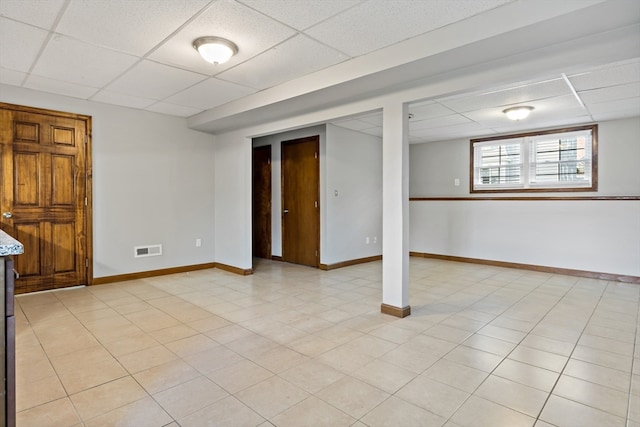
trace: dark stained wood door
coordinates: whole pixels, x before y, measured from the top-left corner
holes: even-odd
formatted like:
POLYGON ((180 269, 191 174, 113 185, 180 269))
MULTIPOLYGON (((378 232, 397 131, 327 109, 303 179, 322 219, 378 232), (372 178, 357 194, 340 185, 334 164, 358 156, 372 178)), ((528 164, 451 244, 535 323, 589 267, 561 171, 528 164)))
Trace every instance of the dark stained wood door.
POLYGON ((263 258, 271 259, 271 199, 272 195, 271 188, 271 145, 253 148, 252 165, 252 240, 253 256, 263 258))
POLYGON ((315 136, 296 140, 282 142, 282 197, 283 261, 315 267, 319 267, 320 237, 319 175, 319 136, 315 136))
POLYGON ((25 253, 15 257, 15 269, 20 275, 16 283, 16 293, 22 293, 87 284, 89 275, 89 253, 88 230, 90 163, 89 149, 90 117, 10 105, 0 103, 0 164, 2 172, 2 181, 0 185, 1 205, 0 209, 2 229, 24 244, 25 253))

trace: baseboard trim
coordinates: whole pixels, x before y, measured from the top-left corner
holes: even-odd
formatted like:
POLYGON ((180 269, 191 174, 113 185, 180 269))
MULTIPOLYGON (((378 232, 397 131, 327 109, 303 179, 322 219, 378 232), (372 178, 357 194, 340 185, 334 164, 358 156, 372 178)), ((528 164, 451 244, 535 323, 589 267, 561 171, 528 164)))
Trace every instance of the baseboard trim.
POLYGON ((206 263, 202 264, 192 265, 187 266, 175 267, 163 269, 131 273, 118 275, 93 278, 92 285, 98 285, 126 281, 141 279, 160 276, 180 273, 199 270, 208 269, 216 267, 216 263, 206 263))
POLYGON ((252 268, 248 269, 244 269, 237 267, 228 265, 221 263, 215 262, 217 263, 214 263, 215 268, 216 268, 229 272, 241 275, 251 275, 253 274, 253 270, 252 268))
POLYGON ((354 259, 332 264, 320 264, 320 269, 326 271, 349 266, 381 260, 383 255, 376 255, 378 256, 373 256, 362 258, 354 259))
POLYGON ((381 313, 390 315, 401 318, 408 317, 411 313, 411 306, 402 307, 398 307, 382 303, 381 306, 381 313))
POLYGON ((607 273, 579 270, 526 264, 489 260, 427 253, 414 252, 410 252, 410 256, 435 259, 469 263, 521 269, 556 274, 561 274, 573 276, 620 282, 638 284, 640 284, 640 277, 636 276, 622 275, 607 273))

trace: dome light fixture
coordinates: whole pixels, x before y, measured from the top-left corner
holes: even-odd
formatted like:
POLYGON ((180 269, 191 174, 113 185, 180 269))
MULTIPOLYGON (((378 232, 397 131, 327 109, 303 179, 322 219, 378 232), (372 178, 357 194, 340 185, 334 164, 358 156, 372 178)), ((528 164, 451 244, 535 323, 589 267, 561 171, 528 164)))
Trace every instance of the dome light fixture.
POLYGON ((509 119, 514 120, 520 120, 525 118, 529 116, 530 112, 534 109, 534 107, 528 106, 516 106, 518 107, 513 107, 503 110, 503 113, 506 114, 509 119))
POLYGON ((238 52, 238 48, 236 44, 226 39, 212 36, 207 36, 201 37, 193 41, 193 46, 199 53, 205 61, 216 65, 225 63, 234 55, 238 52))

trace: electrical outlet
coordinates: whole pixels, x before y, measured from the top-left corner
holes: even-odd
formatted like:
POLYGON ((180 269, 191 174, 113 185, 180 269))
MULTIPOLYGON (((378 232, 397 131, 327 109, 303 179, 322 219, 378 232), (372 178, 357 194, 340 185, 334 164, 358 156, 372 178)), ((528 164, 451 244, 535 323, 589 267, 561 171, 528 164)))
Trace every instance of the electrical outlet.
POLYGON ((366 237, 365 240, 366 244, 370 244, 370 237, 366 237))
POLYGON ((376 244, 377 242, 377 236, 374 236, 373 239, 373 243, 376 244))
POLYGON ((195 243, 196 247, 201 247, 202 242, 201 239, 197 238, 199 239, 196 239, 195 243))
POLYGON ((454 181, 454 186, 459 186, 460 184, 460 180, 459 178, 455 178, 454 181))

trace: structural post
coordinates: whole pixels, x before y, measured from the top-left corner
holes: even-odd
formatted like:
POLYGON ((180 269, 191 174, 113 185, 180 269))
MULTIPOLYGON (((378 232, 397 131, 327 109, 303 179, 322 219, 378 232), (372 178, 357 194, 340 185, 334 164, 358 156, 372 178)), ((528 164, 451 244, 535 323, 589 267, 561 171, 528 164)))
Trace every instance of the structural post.
POLYGON ((399 317, 404 317, 410 315, 409 294, 409 166, 408 117, 408 105, 398 102, 385 105, 383 112, 383 238, 382 242, 383 250, 383 290, 381 312, 399 317))

